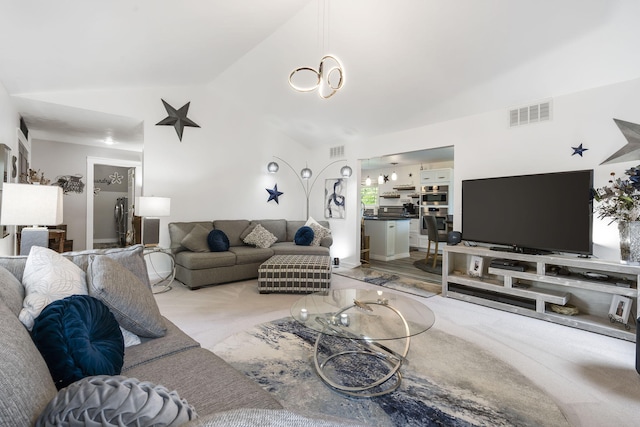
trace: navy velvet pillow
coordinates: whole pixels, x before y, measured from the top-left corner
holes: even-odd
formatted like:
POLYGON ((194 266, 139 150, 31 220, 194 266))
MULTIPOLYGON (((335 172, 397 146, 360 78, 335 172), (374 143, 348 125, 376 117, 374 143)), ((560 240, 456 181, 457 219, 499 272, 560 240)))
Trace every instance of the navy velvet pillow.
POLYGON ((221 230, 213 229, 208 235, 207 241, 210 249, 213 252, 218 252, 227 251, 230 245, 229 240, 226 234, 221 230))
POLYGON ((33 340, 46 362, 56 386, 60 389, 82 378, 97 375, 120 375, 124 360, 124 340, 117 321, 106 305, 97 299, 87 295, 74 295, 49 304, 36 319, 32 331, 33 340))
POLYGON ((312 242, 314 238, 314 232, 312 228, 308 226, 303 226, 298 229, 295 235, 294 240, 295 244, 303 246, 309 246, 312 242))

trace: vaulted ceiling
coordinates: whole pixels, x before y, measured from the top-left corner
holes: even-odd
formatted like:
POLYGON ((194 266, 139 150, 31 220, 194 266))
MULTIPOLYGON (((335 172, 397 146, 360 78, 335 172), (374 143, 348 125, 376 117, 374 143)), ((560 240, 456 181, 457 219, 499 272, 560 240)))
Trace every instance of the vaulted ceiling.
POLYGON ((99 138, 107 129, 133 141, 141 138, 141 127, 135 118, 105 115, 32 101, 29 96, 43 92, 122 88, 197 85, 212 87, 240 98, 255 115, 306 146, 333 145, 495 109, 512 107, 559 95, 640 77, 640 55, 635 54, 640 36, 640 2, 620 0, 553 0, 525 1, 503 0, 208 0, 115 0, 96 2, 81 0, 3 0, 0 10, 0 80, 15 101, 36 137, 59 140, 64 134, 83 139, 99 138), (344 63, 345 85, 334 97, 324 100, 314 94, 294 92, 286 81, 292 69, 304 66, 316 68, 323 54, 333 53, 344 63))

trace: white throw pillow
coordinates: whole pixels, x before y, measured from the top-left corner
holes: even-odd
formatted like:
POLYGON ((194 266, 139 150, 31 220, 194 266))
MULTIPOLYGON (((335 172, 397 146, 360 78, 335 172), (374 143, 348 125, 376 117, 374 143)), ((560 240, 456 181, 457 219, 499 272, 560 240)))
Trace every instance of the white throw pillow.
POLYGON ((25 288, 25 298, 23 302, 23 307, 19 315, 19 319, 30 331, 33 327, 34 321, 45 307, 52 302, 73 295, 87 295, 87 288, 85 274, 83 270, 60 254, 48 248, 37 246, 33 246, 29 254, 25 265, 22 282, 25 288))
POLYGON ((277 237, 263 227, 262 225, 258 224, 245 238, 243 242, 249 245, 254 245, 260 248, 268 248, 274 244, 277 241, 277 237))
POLYGON ((133 333, 125 329, 120 326, 120 329, 123 336, 124 342, 124 347, 126 348, 137 345, 141 344, 141 340, 140 337, 133 333))
POLYGON ((331 235, 331 231, 327 228, 320 225, 314 218, 310 217, 305 224, 305 226, 309 226, 314 232, 314 238, 312 242, 311 241, 311 246, 319 246, 322 240, 323 239, 331 235))

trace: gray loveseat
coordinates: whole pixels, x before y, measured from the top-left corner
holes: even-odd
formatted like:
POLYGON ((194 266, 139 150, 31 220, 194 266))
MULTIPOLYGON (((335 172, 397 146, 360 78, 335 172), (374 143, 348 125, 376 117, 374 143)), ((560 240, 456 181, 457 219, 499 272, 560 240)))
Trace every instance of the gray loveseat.
MULTIPOLYGON (((169 232, 171 243, 171 251, 175 255, 176 271, 176 279, 192 289, 196 289, 205 286, 257 278, 259 266, 274 255, 330 255, 330 247, 333 242, 332 236, 325 237, 321 240, 319 246, 302 246, 294 244, 294 236, 299 229, 305 225, 305 221, 291 221, 283 219, 269 219, 265 220, 227 220, 180 222, 173 222, 169 224, 169 232), (197 225, 203 227, 208 231, 215 229, 223 231, 228 238, 230 246, 228 251, 218 252, 213 252, 206 250, 199 252, 190 250, 182 244, 197 225), (277 238, 276 243, 266 249, 245 244, 243 239, 247 231, 258 223, 277 238)), ((325 221, 317 221, 321 226, 329 229, 329 223, 325 221)))
MULTIPOLYGON (((255 383, 188 336, 166 318, 161 317, 167 332, 160 338, 142 338, 140 344, 125 348, 122 376, 150 382, 175 391, 194 408, 200 418, 183 425, 207 426, 260 425, 334 426, 343 425, 340 420, 294 413, 283 409, 281 404, 255 383)), ((58 391, 45 361, 27 329, 18 318, 25 294, 22 283, 27 256, 8 257, 0 257, 0 391, 0 426, 32 426, 50 401, 56 397, 58 391)), ((141 245, 129 248, 72 252, 63 255, 83 270, 87 276, 97 256, 103 255, 114 260, 139 277, 144 276, 147 282, 142 286, 149 286, 141 245)), ((102 399, 100 392, 83 398, 78 402, 83 405, 92 398, 102 399)), ((149 289, 149 298, 155 302, 149 289)), ((153 405, 147 402, 145 407, 153 405)))

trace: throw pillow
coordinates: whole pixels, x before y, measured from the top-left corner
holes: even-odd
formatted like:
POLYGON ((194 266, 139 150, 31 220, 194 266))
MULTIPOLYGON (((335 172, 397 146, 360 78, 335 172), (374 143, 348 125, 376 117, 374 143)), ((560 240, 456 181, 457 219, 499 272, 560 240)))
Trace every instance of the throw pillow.
POLYGON ((208 235, 207 240, 210 251, 217 252, 221 252, 229 250, 230 244, 229 239, 223 231, 214 229, 208 235))
POLYGON ((268 248, 274 244, 278 238, 259 224, 257 224, 253 231, 251 231, 244 240, 245 244, 253 245, 260 248, 268 248))
POLYGON ((251 223, 250 225, 246 227, 246 228, 240 235, 240 239, 244 241, 244 240, 254 229, 258 224, 259 223, 251 223))
POLYGON ((310 227, 314 232, 314 238, 310 246, 319 246, 322 240, 323 239, 331 235, 331 231, 328 229, 320 225, 316 220, 311 217, 310 216, 305 225, 310 227))
POLYGON ((145 285, 130 271, 117 262, 106 256, 100 255, 90 256, 87 271, 87 281, 90 295, 102 301, 113 313, 120 326, 139 336, 154 338, 165 336, 166 328, 158 307, 150 288, 145 285))
POLYGON ((121 327, 120 328, 121 332, 123 336, 124 343, 124 347, 126 348, 137 345, 141 344, 141 340, 138 336, 131 332, 121 327))
POLYGON ((23 303, 23 307, 18 317, 28 330, 32 329, 34 321, 45 307, 52 302, 75 294, 86 295, 87 289, 84 271, 60 254, 50 249, 38 246, 33 246, 26 260, 23 277, 23 283, 26 295, 23 303))
POLYGON ((312 228, 308 226, 304 226, 299 228, 295 235, 294 239, 295 245, 308 246, 313 242, 314 236, 314 232, 312 228))
POLYGON ((74 383, 62 390, 52 399, 36 421, 36 426, 145 426, 178 426, 198 417, 195 409, 179 396, 176 391, 170 391, 163 386, 122 376, 110 376, 100 375, 86 378, 74 383))
POLYGON ((74 295, 49 304, 35 321, 32 332, 32 339, 45 360, 55 383, 59 389, 87 376, 98 375, 119 375, 124 361, 124 346, 123 337, 117 322, 110 310, 100 301, 88 295, 74 295))
POLYGON ((208 230, 198 223, 181 241, 181 245, 194 252, 209 252, 210 250, 209 246, 207 242, 210 230, 208 230))

